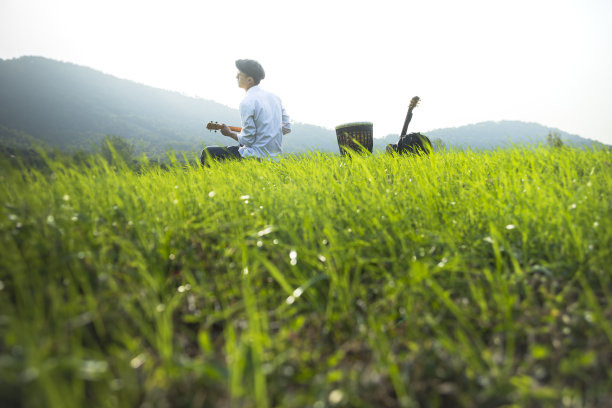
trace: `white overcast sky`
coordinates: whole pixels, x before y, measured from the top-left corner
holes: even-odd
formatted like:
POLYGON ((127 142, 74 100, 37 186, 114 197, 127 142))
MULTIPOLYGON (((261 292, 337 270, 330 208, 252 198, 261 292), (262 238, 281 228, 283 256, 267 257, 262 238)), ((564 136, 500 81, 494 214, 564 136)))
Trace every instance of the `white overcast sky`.
POLYGON ((293 120, 332 128, 344 122, 373 121, 375 137, 400 132, 410 98, 418 94, 423 102, 415 109, 410 131, 426 131, 438 128, 459 126, 490 120, 517 120, 534 122, 612 144, 612 0, 310 0, 304 1, 244 0, 171 0, 0 0, 0 59, 36 55, 87 66, 118 77, 219 102, 237 108, 245 92, 236 86, 234 60, 241 58, 259 59, 267 73, 261 87, 279 94, 293 120))

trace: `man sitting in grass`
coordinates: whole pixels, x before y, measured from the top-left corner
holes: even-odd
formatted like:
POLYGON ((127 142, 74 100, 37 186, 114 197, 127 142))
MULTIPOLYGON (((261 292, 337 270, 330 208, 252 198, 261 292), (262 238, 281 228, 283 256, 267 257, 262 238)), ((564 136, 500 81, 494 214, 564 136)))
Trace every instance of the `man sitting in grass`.
POLYGON ((257 61, 246 59, 236 60, 238 86, 247 92, 239 107, 241 117, 242 129, 238 134, 231 131, 227 125, 223 124, 221 130, 222 135, 235 139, 241 146, 207 147, 202 151, 201 158, 202 165, 212 159, 220 160, 229 159, 256 158, 274 158, 282 153, 282 137, 291 131, 291 124, 279 97, 260 88, 258 83, 265 78, 265 73, 262 67, 257 61))

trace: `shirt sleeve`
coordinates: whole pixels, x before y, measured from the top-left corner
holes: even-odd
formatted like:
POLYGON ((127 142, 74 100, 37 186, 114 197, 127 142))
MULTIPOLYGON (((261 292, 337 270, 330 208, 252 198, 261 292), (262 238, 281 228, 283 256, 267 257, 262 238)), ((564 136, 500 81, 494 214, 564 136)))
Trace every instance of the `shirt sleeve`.
POLYGON ((256 132, 256 128, 254 118, 254 108, 252 104, 244 101, 240 105, 240 112, 241 116, 242 130, 238 136, 238 142, 242 145, 249 147, 251 147, 255 140, 256 132))
POLYGON ((282 111, 282 131, 283 135, 287 134, 291 132, 291 124, 290 119, 286 112, 285 108, 283 106, 282 111))

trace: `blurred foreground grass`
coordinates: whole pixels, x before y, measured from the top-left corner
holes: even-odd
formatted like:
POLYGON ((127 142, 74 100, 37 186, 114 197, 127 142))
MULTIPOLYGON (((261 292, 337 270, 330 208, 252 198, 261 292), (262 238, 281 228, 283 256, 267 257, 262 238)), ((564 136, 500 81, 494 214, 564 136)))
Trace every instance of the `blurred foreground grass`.
POLYGON ((154 166, 137 172, 93 158, 87 166, 73 166, 49 161, 50 171, 18 170, 8 165, 0 177, 0 406, 63 407, 102 406, 235 407, 389 407, 530 406, 605 407, 612 399, 612 156, 609 150, 517 148, 492 152, 445 152, 422 158, 380 156, 345 158, 329 155, 287 158, 275 163, 249 161, 222 163, 209 168, 176 163, 164 170, 154 166))

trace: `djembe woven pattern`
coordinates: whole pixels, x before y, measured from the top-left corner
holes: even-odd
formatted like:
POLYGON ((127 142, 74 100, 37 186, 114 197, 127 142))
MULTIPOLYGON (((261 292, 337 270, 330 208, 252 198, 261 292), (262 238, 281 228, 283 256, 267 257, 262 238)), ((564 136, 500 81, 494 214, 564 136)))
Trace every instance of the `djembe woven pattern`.
POLYGON ((344 156, 350 151, 362 153, 366 150, 370 153, 372 153, 373 147, 373 124, 369 122, 357 122, 340 125, 335 128, 340 151, 344 156))

